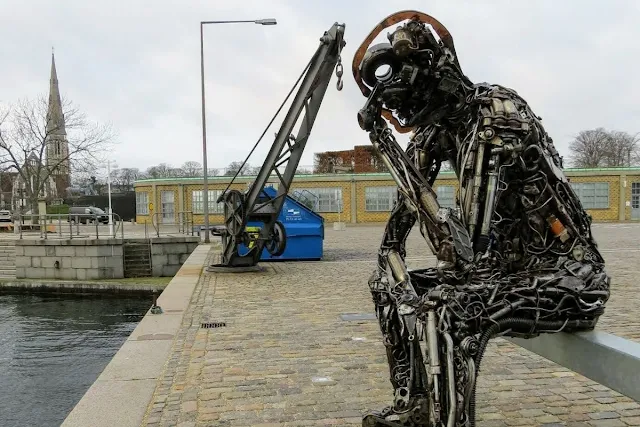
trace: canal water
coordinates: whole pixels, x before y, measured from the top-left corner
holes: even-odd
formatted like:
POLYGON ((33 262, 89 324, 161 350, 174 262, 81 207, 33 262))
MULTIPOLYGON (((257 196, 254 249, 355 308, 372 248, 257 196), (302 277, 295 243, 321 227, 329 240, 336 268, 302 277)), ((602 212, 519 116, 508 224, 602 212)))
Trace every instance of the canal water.
POLYGON ((40 427, 59 426, 102 371, 136 326, 151 305, 150 297, 110 298, 92 297, 15 295, 0 295, 0 427, 40 427))

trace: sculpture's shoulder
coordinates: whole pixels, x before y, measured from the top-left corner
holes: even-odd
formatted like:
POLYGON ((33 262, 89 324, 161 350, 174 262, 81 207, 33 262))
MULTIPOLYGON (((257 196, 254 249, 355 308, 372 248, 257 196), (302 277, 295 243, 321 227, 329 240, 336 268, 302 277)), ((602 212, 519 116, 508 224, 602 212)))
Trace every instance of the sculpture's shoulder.
POLYGON ((516 131, 521 134, 527 134, 534 127, 538 127, 539 123, 539 119, 529 107, 527 103, 515 90, 494 84, 482 83, 474 85, 474 90, 467 100, 472 107, 473 114, 478 116, 483 127, 492 126, 497 133, 501 130, 516 131))
POLYGON ((520 110, 530 110, 529 106, 526 100, 513 89, 501 85, 485 83, 480 83, 475 85, 474 86, 474 92, 472 96, 472 102, 480 104, 490 104, 494 100, 500 100, 503 102, 506 100, 510 101, 520 110))

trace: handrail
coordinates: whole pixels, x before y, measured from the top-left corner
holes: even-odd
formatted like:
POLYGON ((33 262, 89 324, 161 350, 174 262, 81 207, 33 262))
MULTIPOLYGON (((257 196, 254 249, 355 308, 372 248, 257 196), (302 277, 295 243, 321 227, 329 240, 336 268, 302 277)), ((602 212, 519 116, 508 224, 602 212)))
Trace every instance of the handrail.
POLYGON ((640 400, 640 375, 636 374, 640 371, 640 344, 599 330, 582 332, 542 334, 536 338, 527 339, 508 337, 502 337, 507 340, 581 375, 635 400, 640 400))
POLYGON ((178 211, 179 222, 180 226, 182 226, 182 233, 193 236, 194 234, 193 225, 194 227, 193 212, 191 211, 178 211), (187 218, 184 221, 183 218, 187 218), (187 231, 188 228, 191 231, 187 231), (188 226, 191 225, 191 227, 188 226))
MULTIPOLYGON (((80 219, 85 217, 92 220, 95 225, 95 234, 96 238, 100 238, 100 233, 99 228, 100 222, 98 218, 105 216, 102 214, 86 214, 69 213, 65 214, 21 214, 17 216, 18 222, 17 226, 19 234, 19 239, 23 239, 23 229, 25 229, 26 223, 25 218, 31 218, 31 225, 36 225, 40 233, 40 238, 47 240, 48 236, 46 228, 48 224, 53 224, 53 220, 57 219, 58 223, 58 236, 62 237, 62 220, 66 219, 69 224, 69 238, 73 240, 73 225, 76 224, 76 236, 80 235, 80 219), (34 224, 34 217, 36 222, 34 224)), ((112 234, 108 232, 106 235, 115 238, 119 230, 122 238, 124 238, 124 227, 122 218, 117 213, 111 213, 112 222, 115 226, 112 234)))
MULTIPOLYGON (((160 238, 160 232, 161 224, 166 225, 171 225, 178 226, 178 233, 194 235, 193 228, 194 223, 192 211, 180 211, 175 213, 178 215, 178 222, 166 222, 160 221, 160 215, 164 214, 161 212, 155 212, 151 214, 151 223, 153 227, 156 232, 156 236, 160 238), (191 223, 190 232, 185 231, 191 223)), ((174 214, 174 220, 176 217, 174 214)), ((146 228, 145 233, 146 235, 146 228)))
POLYGON ((318 210, 319 202, 319 196, 305 189, 296 189, 291 192, 291 197, 295 200, 311 209, 311 210, 316 211, 318 210), (310 202, 313 206, 309 206, 304 202, 306 201, 310 202), (310 198, 305 194, 307 193, 313 198, 310 198))

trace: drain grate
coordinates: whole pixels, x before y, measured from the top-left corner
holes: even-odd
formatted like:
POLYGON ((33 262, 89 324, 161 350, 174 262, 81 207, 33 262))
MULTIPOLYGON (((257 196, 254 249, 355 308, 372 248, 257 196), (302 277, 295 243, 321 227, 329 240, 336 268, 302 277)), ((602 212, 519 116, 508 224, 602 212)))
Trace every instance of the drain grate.
POLYGON ((226 322, 210 322, 206 323, 201 323, 201 328, 217 328, 226 327, 226 322))

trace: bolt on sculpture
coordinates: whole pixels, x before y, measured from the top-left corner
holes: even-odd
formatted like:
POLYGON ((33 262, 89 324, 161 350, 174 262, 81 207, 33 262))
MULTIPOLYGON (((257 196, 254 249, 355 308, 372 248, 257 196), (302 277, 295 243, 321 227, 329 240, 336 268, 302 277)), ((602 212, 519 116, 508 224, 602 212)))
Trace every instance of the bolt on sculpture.
POLYGON ((530 338, 542 333, 594 329, 609 297, 610 279, 604 269, 604 261, 591 234, 591 221, 562 171, 562 161, 539 119, 516 91, 497 85, 472 83, 462 72, 449 31, 433 17, 417 11, 402 11, 385 18, 367 37, 354 56, 352 73, 367 101, 358 114, 359 125, 364 129, 398 186, 397 202, 385 229, 376 266, 369 283, 387 354, 394 397, 391 407, 365 415, 363 426, 475 426, 476 379, 488 341, 498 335, 530 338), (405 240, 415 223, 437 258, 437 267, 409 271, 405 265, 405 240), (440 208, 432 187, 443 161, 449 161, 460 183, 456 209, 440 208), (413 132, 406 151, 400 148, 384 118, 400 133, 413 132), (389 42, 370 46, 382 29, 407 21, 388 35, 389 42))

